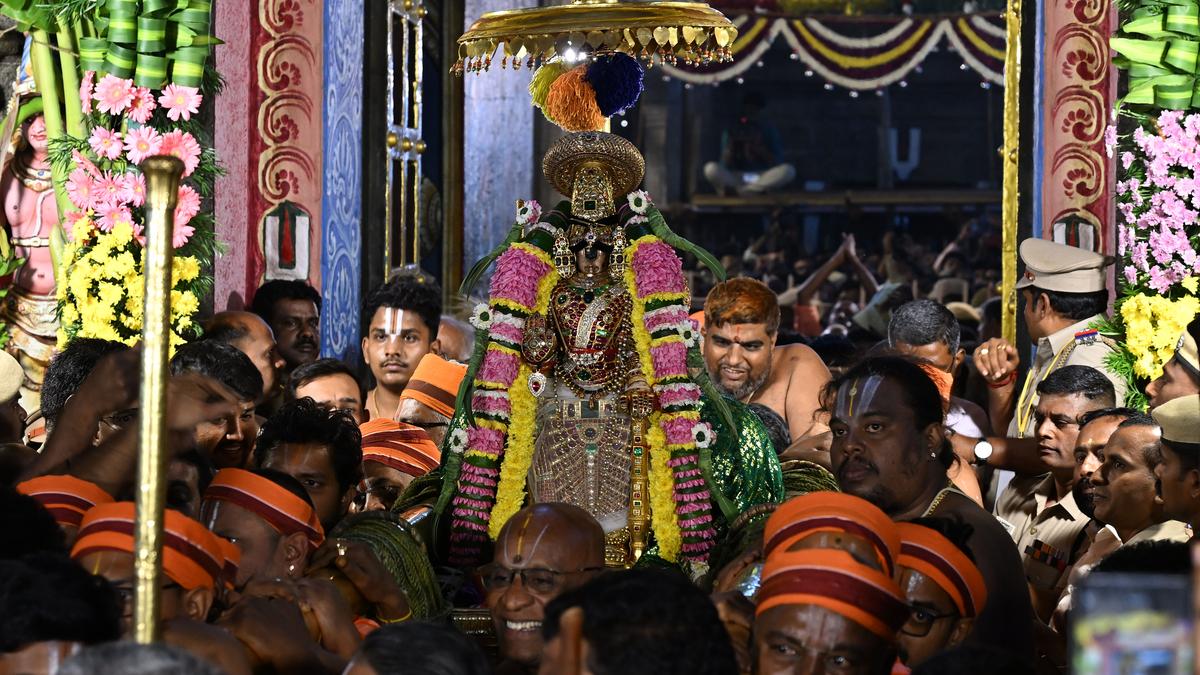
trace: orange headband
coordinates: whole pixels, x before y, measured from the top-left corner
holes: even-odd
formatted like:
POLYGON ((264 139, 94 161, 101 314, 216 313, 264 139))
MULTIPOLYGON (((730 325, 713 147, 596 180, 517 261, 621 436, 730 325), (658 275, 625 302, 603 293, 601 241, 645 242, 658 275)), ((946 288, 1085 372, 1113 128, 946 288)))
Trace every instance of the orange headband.
POLYGON ((203 501, 227 501, 258 515, 278 532, 289 535, 298 532, 303 532, 314 550, 324 542, 324 532, 314 509, 301 498, 270 480, 245 470, 234 468, 226 468, 218 472, 204 494, 203 501))
POLYGON ((237 545, 230 541, 220 536, 214 536, 220 546, 224 560, 223 562, 222 579, 227 589, 233 589, 239 569, 241 552, 237 545))
POLYGON ((401 395, 402 399, 407 398, 423 403, 439 414, 447 418, 453 417, 459 387, 466 374, 467 366, 450 362, 430 352, 422 358, 401 395))
POLYGON ((96 484, 68 475, 47 475, 24 481, 16 486, 18 492, 32 497, 51 513, 57 523, 61 526, 79 527, 85 513, 96 505, 112 503, 114 499, 96 484))
POLYGON ((796 551, 779 550, 767 557, 762 574, 762 584, 757 597, 756 616, 778 605, 813 605, 822 607, 845 617, 887 640, 894 640, 897 632, 909 618, 909 610, 896 583, 891 577, 858 562, 848 552, 832 549, 809 549, 796 551))
POLYGON ((439 466, 441 457, 440 452, 424 430, 415 426, 381 418, 368 421, 361 426, 363 462, 374 461, 415 477, 423 476, 439 466))
MULTIPOLYGON (((185 589, 213 588, 218 579, 223 579, 225 556, 219 538, 198 522, 176 511, 168 509, 164 511, 163 570, 166 575, 185 589)), ((88 511, 81 523, 78 537, 70 555, 77 560, 93 552, 106 550, 134 554, 134 537, 135 505, 132 501, 99 505, 88 511)))
POLYGON ((930 578, 952 598, 962 617, 975 617, 981 613, 987 602, 987 588, 981 572, 965 553, 937 531, 918 524, 901 522, 896 524, 902 540, 902 547, 898 562, 899 566, 909 568, 930 578))
POLYGON ((873 544, 884 572, 889 575, 894 573, 896 558, 900 550, 900 538, 891 519, 876 506, 860 498, 843 493, 820 491, 794 498, 779 506, 767 521, 763 535, 763 554, 769 555, 776 550, 785 550, 793 543, 818 532, 828 531, 843 532, 860 536, 873 544))

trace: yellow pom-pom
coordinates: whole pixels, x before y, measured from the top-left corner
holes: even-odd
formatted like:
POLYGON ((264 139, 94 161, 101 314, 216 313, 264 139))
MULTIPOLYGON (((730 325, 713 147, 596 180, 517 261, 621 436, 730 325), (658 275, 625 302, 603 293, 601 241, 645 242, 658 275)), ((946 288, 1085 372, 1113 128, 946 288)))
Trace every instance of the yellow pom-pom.
POLYGON ((566 131, 574 132, 602 130, 605 119, 597 104, 594 91, 589 83, 585 80, 586 66, 580 66, 568 71, 557 78, 551 86, 542 111, 548 119, 566 131))
POLYGON ((551 86, 555 80, 569 69, 567 65, 560 61, 541 65, 535 72, 528 88, 534 106, 540 109, 544 108, 545 102, 551 86))

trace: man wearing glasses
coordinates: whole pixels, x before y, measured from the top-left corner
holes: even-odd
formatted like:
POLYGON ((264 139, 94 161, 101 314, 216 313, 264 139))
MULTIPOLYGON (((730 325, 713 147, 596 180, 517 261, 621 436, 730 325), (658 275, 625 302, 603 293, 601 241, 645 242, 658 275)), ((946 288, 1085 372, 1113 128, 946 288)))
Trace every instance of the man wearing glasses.
POLYGON ((522 509, 506 522, 495 545, 493 562, 479 570, 486 593, 486 603, 493 618, 502 660, 496 671, 500 674, 537 672, 543 649, 542 626, 546 605, 563 592, 578 587, 604 568, 604 533, 598 522, 585 510, 563 503, 541 503, 522 509))
POLYGON ((1080 421, 1086 413, 1115 405, 1112 382, 1101 372, 1088 366, 1070 365, 1053 371, 1037 385, 1038 399, 1034 413, 1034 424, 1040 460, 1050 471, 1039 475, 1018 475, 996 501, 995 513, 1017 545, 1028 581, 1035 597, 1035 611, 1045 621, 1056 604, 1061 585, 1079 553, 1078 548, 1084 538, 1080 536, 1090 519, 1079 509, 1072 492, 1075 468, 1074 449, 1080 430, 1080 421))

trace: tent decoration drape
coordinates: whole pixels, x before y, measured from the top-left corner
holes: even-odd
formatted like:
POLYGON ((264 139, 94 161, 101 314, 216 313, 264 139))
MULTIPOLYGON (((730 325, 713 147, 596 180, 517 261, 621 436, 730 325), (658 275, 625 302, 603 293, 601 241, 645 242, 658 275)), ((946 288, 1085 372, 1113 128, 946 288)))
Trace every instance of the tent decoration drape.
POLYGON ((738 77, 754 66, 779 38, 785 40, 798 63, 833 85, 853 90, 874 90, 902 81, 938 46, 946 46, 957 52, 966 67, 976 72, 984 82, 1002 86, 1005 45, 1005 28, 1002 16, 985 14, 933 17, 873 17, 865 20, 857 17, 791 18, 744 14, 732 19, 740 32, 731 49, 734 61, 700 67, 662 66, 665 75, 695 84, 715 84, 738 77))

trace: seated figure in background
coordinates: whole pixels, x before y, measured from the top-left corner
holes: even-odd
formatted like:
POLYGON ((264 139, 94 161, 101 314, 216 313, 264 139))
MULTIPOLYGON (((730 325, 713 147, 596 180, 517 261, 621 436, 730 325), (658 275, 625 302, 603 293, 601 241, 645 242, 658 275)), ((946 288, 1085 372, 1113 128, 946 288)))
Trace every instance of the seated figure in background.
POLYGON ((743 97, 741 114, 734 123, 722 133, 720 161, 704 164, 704 176, 722 195, 732 188, 741 194, 762 194, 785 186, 794 179, 796 172, 793 166, 783 161, 783 149, 778 130, 761 115, 767 101, 764 96, 756 92, 750 92, 743 97))

